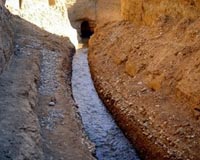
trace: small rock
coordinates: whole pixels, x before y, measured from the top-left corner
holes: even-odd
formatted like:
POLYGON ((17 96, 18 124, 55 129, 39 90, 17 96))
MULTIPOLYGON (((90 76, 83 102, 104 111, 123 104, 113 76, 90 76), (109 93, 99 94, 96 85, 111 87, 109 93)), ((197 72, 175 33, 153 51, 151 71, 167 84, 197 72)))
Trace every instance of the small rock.
POLYGON ((141 81, 136 84, 141 85, 143 84, 143 83, 141 81))
POLYGON ((132 106, 134 104, 131 102, 129 102, 129 106, 132 106))
POLYGON ((141 47, 138 45, 136 45, 135 48, 138 49, 141 47))
POLYGON ((154 136, 150 135, 147 135, 149 136, 146 138, 150 139, 154 136))
POLYGON ((51 102, 53 101, 49 102, 49 106, 55 106, 55 102, 51 102))
POLYGON ((147 88, 143 88, 142 87, 141 92, 146 92, 147 90, 147 88))

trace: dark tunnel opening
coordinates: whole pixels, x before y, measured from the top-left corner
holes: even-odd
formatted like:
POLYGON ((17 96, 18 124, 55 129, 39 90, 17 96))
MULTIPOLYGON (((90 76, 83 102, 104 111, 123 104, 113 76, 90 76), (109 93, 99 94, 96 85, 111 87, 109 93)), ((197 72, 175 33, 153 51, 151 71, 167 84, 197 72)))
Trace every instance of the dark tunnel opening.
POLYGON ((81 37, 84 38, 90 38, 90 37, 93 33, 93 32, 88 21, 83 21, 81 24, 81 37))

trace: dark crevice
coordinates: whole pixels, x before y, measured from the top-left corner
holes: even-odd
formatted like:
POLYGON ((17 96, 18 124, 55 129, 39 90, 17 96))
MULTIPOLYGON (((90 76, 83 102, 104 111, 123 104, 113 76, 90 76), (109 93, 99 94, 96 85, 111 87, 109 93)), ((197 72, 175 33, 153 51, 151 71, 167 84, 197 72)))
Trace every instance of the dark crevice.
POLYGON ((83 21, 81 24, 81 37, 84 38, 91 38, 89 37, 93 34, 92 27, 91 29, 90 25, 88 21, 83 21))

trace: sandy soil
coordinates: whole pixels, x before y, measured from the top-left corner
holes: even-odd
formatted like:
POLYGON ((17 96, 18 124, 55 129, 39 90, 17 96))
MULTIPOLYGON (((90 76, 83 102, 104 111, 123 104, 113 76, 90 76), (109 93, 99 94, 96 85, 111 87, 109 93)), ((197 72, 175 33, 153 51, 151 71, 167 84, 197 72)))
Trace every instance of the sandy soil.
POLYGON ((151 28, 145 27, 139 27, 124 21, 106 24, 105 26, 98 28, 90 41, 89 58, 89 62, 93 79, 96 87, 102 99, 121 127, 132 142, 137 148, 143 158, 150 160, 178 160, 186 159, 195 160, 200 159, 199 153, 200 145, 199 108, 200 82, 199 65, 200 61, 199 56, 199 51, 200 47, 199 42, 200 39, 199 20, 193 21, 189 19, 184 19, 178 22, 172 21, 166 18, 159 21, 157 26, 151 28))

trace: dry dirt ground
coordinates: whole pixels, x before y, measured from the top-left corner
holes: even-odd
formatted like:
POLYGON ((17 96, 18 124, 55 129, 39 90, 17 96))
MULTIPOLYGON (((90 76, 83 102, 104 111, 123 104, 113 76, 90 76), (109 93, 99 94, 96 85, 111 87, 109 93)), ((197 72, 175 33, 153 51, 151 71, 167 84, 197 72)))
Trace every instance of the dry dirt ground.
POLYGON ((22 160, 26 159, 37 160, 43 159, 50 160, 56 159, 57 160, 67 159, 72 160, 79 160, 93 159, 91 154, 86 143, 89 143, 83 135, 81 125, 77 115, 74 102, 72 98, 70 81, 71 73, 71 60, 74 52, 74 48, 66 37, 65 38, 50 34, 23 20, 16 16, 10 16, 9 19, 12 25, 14 37, 13 41, 14 45, 13 51, 14 53, 10 61, 10 63, 0 76, 0 160, 6 160, 10 159, 15 160, 22 160))
POLYGON ((199 152, 200 148, 200 118, 199 120, 200 110, 199 106, 200 102, 200 56, 200 27, 200 20, 183 19, 176 23, 166 16, 159 19, 157 25, 151 28, 147 27, 139 27, 129 22, 121 21, 122 22, 109 23, 97 29, 90 41, 89 58, 90 67, 93 79, 98 92, 106 105, 115 118, 119 125, 132 142, 137 148, 142 157, 149 160, 200 160, 199 152))

